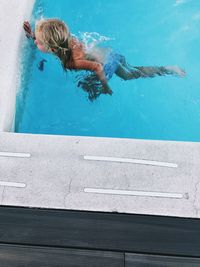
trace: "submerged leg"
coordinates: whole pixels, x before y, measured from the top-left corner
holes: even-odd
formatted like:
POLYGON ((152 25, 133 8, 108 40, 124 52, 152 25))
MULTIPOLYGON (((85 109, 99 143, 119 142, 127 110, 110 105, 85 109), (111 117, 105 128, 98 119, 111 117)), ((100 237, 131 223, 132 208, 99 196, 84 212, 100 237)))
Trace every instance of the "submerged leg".
POLYGON ((184 77, 185 75, 185 71, 181 69, 177 66, 165 66, 167 67, 161 66, 152 66, 146 67, 140 66, 142 67, 136 67, 138 66, 133 67, 126 63, 125 57, 121 56, 118 67, 117 68, 115 72, 116 75, 125 80, 135 79, 142 78, 148 78, 146 77, 152 78, 156 76, 175 75, 175 76, 184 77))
POLYGON ((122 66, 122 64, 119 64, 115 72, 116 75, 124 80, 136 79, 144 76, 141 75, 141 72, 139 70, 135 70, 133 73, 133 70, 130 70, 122 66))
MULTIPOLYGON (((141 72, 141 77, 148 77, 152 78, 156 76, 172 75, 182 77, 186 76, 185 75, 185 71, 180 68, 177 66, 151 66, 149 67, 134 67, 136 70, 141 72)), ((133 71, 134 73, 134 70, 133 71)))

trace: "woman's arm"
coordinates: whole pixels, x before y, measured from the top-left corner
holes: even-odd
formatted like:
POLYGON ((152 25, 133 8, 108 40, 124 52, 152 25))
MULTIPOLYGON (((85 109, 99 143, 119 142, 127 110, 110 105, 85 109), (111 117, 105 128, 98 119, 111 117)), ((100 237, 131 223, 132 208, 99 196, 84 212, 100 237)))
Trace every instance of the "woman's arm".
POLYGON ((106 79, 103 69, 103 66, 99 63, 94 61, 84 60, 76 60, 73 64, 72 68, 76 69, 89 70, 95 72, 101 83, 103 87, 103 93, 112 95, 112 91, 109 86, 106 79))

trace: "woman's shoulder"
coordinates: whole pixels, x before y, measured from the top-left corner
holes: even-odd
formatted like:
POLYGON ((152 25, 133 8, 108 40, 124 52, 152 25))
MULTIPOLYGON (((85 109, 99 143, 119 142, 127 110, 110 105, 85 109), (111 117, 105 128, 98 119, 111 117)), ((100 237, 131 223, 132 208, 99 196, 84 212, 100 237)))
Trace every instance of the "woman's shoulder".
POLYGON ((70 37, 69 43, 69 47, 73 49, 76 48, 83 48, 84 46, 84 45, 81 41, 74 37, 72 37, 71 39, 70 37))

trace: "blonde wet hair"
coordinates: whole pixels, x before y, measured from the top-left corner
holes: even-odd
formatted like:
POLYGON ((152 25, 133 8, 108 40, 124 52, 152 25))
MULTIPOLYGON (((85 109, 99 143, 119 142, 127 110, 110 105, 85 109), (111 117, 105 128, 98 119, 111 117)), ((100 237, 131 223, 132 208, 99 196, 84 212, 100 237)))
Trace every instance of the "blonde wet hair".
POLYGON ((71 38, 69 29, 65 23, 58 19, 44 19, 46 20, 41 20, 37 22, 36 23, 36 29, 35 31, 37 36, 37 32, 40 32, 40 40, 43 44, 46 50, 49 52, 53 53, 58 56, 62 63, 64 69, 69 68, 69 64, 71 60, 71 50, 69 47, 69 42, 71 38))

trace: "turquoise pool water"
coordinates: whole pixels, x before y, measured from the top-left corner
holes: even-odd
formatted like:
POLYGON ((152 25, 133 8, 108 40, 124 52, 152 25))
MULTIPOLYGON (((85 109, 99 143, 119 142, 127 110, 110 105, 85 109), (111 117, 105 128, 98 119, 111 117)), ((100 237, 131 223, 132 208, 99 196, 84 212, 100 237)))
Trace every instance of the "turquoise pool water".
POLYGON ((128 62, 135 66, 170 65, 178 65, 186 70, 187 75, 184 79, 170 76, 123 81, 115 76, 110 80, 109 84, 114 92, 112 96, 102 95, 94 102, 89 101, 86 93, 77 87, 76 78, 77 72, 64 73, 58 60, 51 55, 43 54, 35 49, 28 39, 25 48, 32 56, 27 57, 27 53, 24 54, 22 81, 17 101, 15 131, 23 133, 50 134, 130 138, 187 141, 200 141, 200 64, 199 59, 200 37, 200 1, 194 0, 128 0, 124 1, 118 0, 59 0, 55 1, 47 0, 38 0, 35 7, 32 22, 37 18, 43 16, 47 18, 55 17, 64 20, 69 26, 72 32, 78 36, 86 32, 95 32, 102 36, 106 36, 107 40, 99 45, 111 46, 118 52, 126 57, 128 62), (42 59, 46 60, 43 71, 38 70, 38 64, 42 59))

